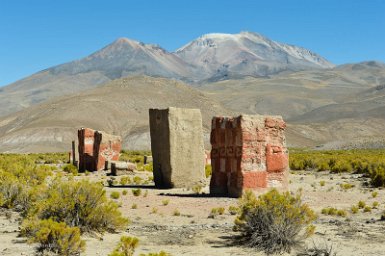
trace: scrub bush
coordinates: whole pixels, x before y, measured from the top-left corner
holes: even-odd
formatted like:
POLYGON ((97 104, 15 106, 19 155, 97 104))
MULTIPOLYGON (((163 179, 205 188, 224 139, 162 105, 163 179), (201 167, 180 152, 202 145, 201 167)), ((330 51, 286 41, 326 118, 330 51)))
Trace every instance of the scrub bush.
POLYGON ((68 226, 72 227, 76 226, 80 228, 82 232, 92 230, 101 232, 106 231, 113 231, 123 229, 128 224, 128 220, 122 216, 117 204, 107 199, 103 186, 99 183, 91 183, 87 181, 55 181, 47 190, 40 200, 35 203, 28 212, 28 216, 40 219, 51 219, 58 222, 65 222, 68 226))
POLYGON ((122 236, 119 243, 116 247, 113 252, 108 255, 109 256, 133 256, 136 248, 138 247, 139 243, 139 239, 135 237, 123 236, 122 236))
POLYGON ((316 219, 315 213, 309 208, 307 204, 302 203, 301 196, 299 193, 293 197, 289 192, 281 193, 274 189, 269 192, 257 198, 253 192, 247 190, 240 200, 240 213, 235 222, 234 230, 241 232, 241 241, 252 247, 262 250, 269 254, 286 252, 290 252, 292 248, 300 245, 305 238, 311 235, 314 231, 314 226, 310 224, 316 219))
POLYGON ((63 171, 69 173, 76 175, 78 174, 78 170, 77 167, 71 164, 67 164, 63 167, 63 171))
POLYGON ((71 227, 67 226, 64 222, 56 222, 51 219, 47 219, 45 220, 41 220, 26 222, 24 224, 21 231, 22 235, 29 237, 28 241, 31 243, 39 243, 39 250, 44 251, 50 251, 60 255, 64 255, 66 256, 73 255, 77 255, 84 250, 85 242, 81 240, 80 233, 80 229, 76 227, 71 227))

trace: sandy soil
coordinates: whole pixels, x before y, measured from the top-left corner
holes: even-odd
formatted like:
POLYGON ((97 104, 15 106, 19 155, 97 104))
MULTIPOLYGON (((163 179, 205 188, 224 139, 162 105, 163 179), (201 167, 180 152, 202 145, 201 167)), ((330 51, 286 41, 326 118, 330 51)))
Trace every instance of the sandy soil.
MULTIPOLYGON (((140 186, 106 187, 107 192, 128 190, 127 195, 122 195, 117 201, 121 203, 121 210, 132 222, 125 232, 97 236, 85 235, 86 245, 86 251, 81 255, 108 255, 113 249, 122 235, 136 236, 141 240, 137 253, 157 252, 163 250, 175 255, 266 255, 253 249, 231 245, 233 236, 237 234, 232 231, 233 222, 235 217, 228 212, 228 206, 237 204, 237 199, 229 198, 215 198, 207 195, 208 188, 203 189, 206 194, 196 195, 191 191, 182 189, 162 190, 155 189, 151 184, 140 186), (217 207, 225 207, 225 214, 212 218, 208 218, 211 209, 217 207), (134 196, 131 191, 134 188, 141 188, 141 196, 134 196), (180 216, 173 215, 176 210, 180 211, 180 216), (163 205, 164 200, 170 201, 167 205, 163 205), (137 209, 132 209, 133 204, 137 205, 137 209)), ((338 256, 345 255, 385 255, 385 221, 379 221, 385 205, 385 190, 373 189, 364 184, 368 181, 359 175, 347 174, 337 174, 306 172, 297 172, 290 175, 290 190, 295 191, 301 187, 303 191, 303 198, 319 215, 316 225, 316 234, 306 241, 307 246, 328 244, 333 247, 338 256), (352 214, 350 210, 352 205, 357 204, 360 199, 370 205, 375 201, 379 202, 379 207, 365 214, 361 208, 357 214, 352 214), (327 216, 321 214, 321 210, 326 207, 333 207, 348 211, 347 217, 327 216), (339 186, 345 182, 356 186, 346 191, 339 186), (378 196, 373 199, 371 191, 378 191, 378 196), (325 185, 321 186, 320 181, 325 181, 325 185)), ((27 244, 23 238, 18 238, 18 216, 14 212, 11 217, 3 211, 0 217, 0 255, 34 255, 34 245, 27 244)), ((92 174, 88 176, 83 176, 78 178, 96 180, 109 179, 103 175, 92 174)), ((134 175, 145 176, 149 174, 142 172, 134 175)), ((294 251, 289 255, 296 255, 294 251)))

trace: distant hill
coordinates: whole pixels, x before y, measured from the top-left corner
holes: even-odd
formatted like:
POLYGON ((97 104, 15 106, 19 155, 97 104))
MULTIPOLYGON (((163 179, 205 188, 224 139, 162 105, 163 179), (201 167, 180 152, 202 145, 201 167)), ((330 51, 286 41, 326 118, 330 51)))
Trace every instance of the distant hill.
POLYGON ((0 117, 59 96, 68 95, 93 88, 115 79, 135 75, 143 75, 175 79, 191 83, 201 83, 207 81, 213 81, 240 78, 247 76, 265 76, 285 71, 293 71, 326 68, 330 68, 334 66, 320 56, 306 49, 275 42, 256 33, 244 32, 235 35, 227 34, 211 34, 205 35, 195 40, 173 53, 167 51, 159 46, 140 42, 124 38, 119 39, 100 50, 84 58, 49 68, 13 83, 0 89, 0 117))
POLYGON ((275 114, 282 115, 289 125, 288 134, 288 143, 292 146, 313 146, 326 144, 333 148, 337 148, 343 145, 349 145, 353 147, 357 145, 363 146, 381 145, 385 146, 384 142, 379 144, 378 141, 385 141, 384 129, 385 125, 385 64, 371 61, 354 64, 343 65, 332 69, 300 71, 288 74, 281 74, 265 78, 258 78, 248 77, 241 79, 223 81, 201 85, 200 89, 222 103, 225 107, 234 111, 252 114, 275 114))
MULTIPOLYGON (((279 75, 268 79, 247 77, 243 79, 224 81, 202 85, 198 88, 194 88, 182 82, 163 78, 155 78, 144 76, 137 76, 118 79, 94 89, 68 96, 60 97, 7 116, 0 119, 0 151, 25 152, 33 152, 67 150, 71 140, 76 139, 76 130, 81 127, 90 127, 123 136, 125 149, 149 149, 148 108, 165 108, 170 106, 202 109, 206 144, 208 141, 211 117, 215 115, 237 115, 241 113, 256 114, 282 114, 288 123, 287 140, 289 146, 306 147, 322 146, 326 148, 381 146, 385 146, 385 135, 382 130, 385 125, 385 85, 371 86, 370 77, 363 79, 346 70, 342 71, 329 70, 326 72, 304 71, 283 75, 279 75)), ((377 79, 382 79, 377 71, 377 79)))
MULTIPOLYGON (((228 108, 239 112, 269 114, 278 114, 289 120, 310 112, 315 109, 329 105, 337 104, 362 102, 364 98, 374 98, 378 101, 380 97, 385 95, 385 91, 382 87, 385 83, 385 64, 377 62, 365 62, 361 63, 339 66, 333 69, 300 71, 287 74, 280 74, 264 78, 247 77, 240 79, 236 79, 203 84, 198 88, 220 101, 228 108), (360 67, 360 72, 350 67, 360 67)), ((323 115, 323 118, 328 119, 328 115, 323 115)))
POLYGON ((201 109, 206 135, 210 128, 212 115, 233 115, 231 111, 227 110, 220 104, 208 97, 203 93, 192 88, 184 83, 163 78, 154 78, 143 76, 134 77, 118 79, 98 88, 70 96, 61 97, 52 101, 40 104, 10 115, 0 120, 0 151, 26 152, 65 151, 69 150, 71 140, 75 140, 77 135, 77 128, 86 127, 105 131, 112 134, 122 135, 124 143, 124 148, 139 149, 150 149, 148 112, 148 108, 166 108, 170 106, 201 109))

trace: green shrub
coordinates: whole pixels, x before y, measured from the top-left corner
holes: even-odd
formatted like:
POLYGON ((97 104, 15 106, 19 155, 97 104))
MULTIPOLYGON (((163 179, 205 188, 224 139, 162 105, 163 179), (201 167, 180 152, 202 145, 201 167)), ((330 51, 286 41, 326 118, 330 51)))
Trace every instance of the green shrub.
POLYGON ((181 214, 179 210, 177 209, 175 209, 173 213, 174 216, 180 216, 181 214))
POLYGON ((46 153, 32 154, 28 154, 28 158, 32 160, 37 164, 38 163, 53 164, 57 164, 66 162, 68 159, 68 154, 64 152, 60 153, 46 153))
POLYGON ((116 191, 112 191, 114 192, 111 192, 110 197, 113 199, 119 199, 120 197, 120 193, 116 191))
POLYGON ((44 191, 47 187, 42 183, 46 176, 40 172, 40 168, 35 168, 36 176, 23 173, 13 173, 5 171, 0 170, 0 207, 11 209, 16 209, 14 210, 21 211, 23 215, 28 211, 31 206, 44 191))
POLYGON ((372 203, 372 207, 373 209, 377 209, 379 205, 379 202, 375 201, 372 203))
POLYGON ((326 215, 330 215, 332 216, 337 215, 338 211, 339 210, 333 207, 325 207, 327 208, 323 208, 321 211, 322 214, 326 215))
POLYGON ((113 231, 125 228, 129 221, 122 216, 117 204, 107 199, 103 186, 99 183, 91 183, 87 181, 69 181, 61 182, 55 181, 46 191, 46 192, 31 208, 27 215, 31 217, 36 217, 40 219, 52 219, 58 222, 64 222, 70 226, 77 226, 83 231, 93 230, 100 231, 113 231))
POLYGON ((120 183, 123 187, 124 186, 128 184, 132 182, 131 181, 130 177, 123 177, 120 179, 120 183))
POLYGON ((162 199, 162 203, 165 207, 166 206, 169 204, 169 199, 164 199, 163 201, 162 199))
POLYGON ((239 208, 235 206, 229 206, 228 210, 231 215, 235 215, 239 213, 239 208))
POLYGON ((139 188, 137 189, 133 189, 131 190, 133 195, 136 196, 140 196, 141 194, 141 189, 139 188))
POLYGON ((321 171, 325 170, 329 170, 334 173, 349 172, 368 174, 371 179, 372 185, 378 187, 385 186, 385 179, 384 175, 385 163, 385 149, 365 149, 343 150, 314 150, 290 149, 290 158, 289 162, 291 170, 301 170, 308 169, 321 171))
POLYGON ((347 212, 344 210, 338 210, 337 212, 337 216, 344 217, 348 216, 347 215, 347 212))
POLYGON ((325 181, 323 180, 319 182, 320 186, 325 186, 325 181))
POLYGON ((71 164, 67 164, 63 167, 63 171, 69 173, 76 175, 78 174, 78 170, 77 167, 71 164))
POLYGON ((144 170, 148 172, 153 172, 153 164, 151 161, 151 163, 144 165, 144 170))
POLYGON ((367 204, 363 201, 359 201, 358 203, 358 207, 361 209, 363 209, 366 205, 367 204))
MULTIPOLYGON (((109 256, 133 256, 137 247, 138 247, 139 243, 139 239, 135 237, 123 236, 122 236, 119 243, 116 247, 113 252, 108 255, 109 256)), ((163 251, 161 251, 157 253, 140 254, 140 256, 172 256, 168 253, 163 251)))
POLYGON ((376 198, 378 196, 378 192, 377 191, 373 191, 371 195, 372 195, 373 198, 376 198))
POLYGON ((340 184, 340 187, 345 190, 351 189, 351 188, 355 187, 355 185, 348 183, 343 183, 345 184, 340 184))
POLYGON ((137 176, 136 175, 133 179, 133 182, 138 185, 140 185, 142 183, 143 179, 141 177, 137 176))
POLYGON ((365 212, 371 212, 372 208, 369 206, 365 206, 363 210, 365 212))
POLYGON ((19 204, 21 193, 25 194, 26 192, 24 189, 24 183, 19 181, 15 176, 10 173, 0 171, 0 194, 1 198, 0 202, 0 206, 6 208, 12 208, 19 204))
POLYGON ((290 169, 293 170, 304 170, 305 168, 304 161, 302 159, 298 159, 290 157, 290 169))
POLYGON ((251 191, 247 191, 240 200, 240 213, 235 222, 235 230, 240 231, 244 242, 250 246, 264 251, 268 254, 286 252, 290 252, 292 248, 300 244, 302 240, 313 233, 315 228, 311 223, 316 219, 316 215, 306 204, 302 202, 300 194, 293 196, 288 192, 280 193, 274 189, 269 192, 256 198, 255 194, 251 191))
POLYGON ((325 171, 330 169, 329 166, 330 165, 326 162, 322 161, 322 162, 317 163, 317 171, 325 171))
POLYGON ((51 251, 60 255, 77 255, 84 250, 85 242, 81 240, 80 233, 80 229, 77 227, 69 227, 63 222, 56 222, 51 219, 41 220, 25 222, 23 226, 21 231, 22 235, 29 237, 29 242, 34 243, 39 243, 39 249, 44 251, 45 250, 51 251))
MULTIPOLYGON (((347 212, 344 210, 340 209, 340 210, 336 208, 332 207, 326 207, 328 208, 323 208, 321 211, 321 213, 325 215, 336 216, 345 217, 347 216, 347 212)), ((357 210, 358 212, 358 209, 357 210)))
POLYGON ((348 172, 352 172, 353 170, 352 166, 349 161, 345 160, 340 160, 342 161, 337 161, 335 165, 331 168, 331 171, 335 173, 348 172))
POLYGON ((159 210, 155 207, 153 207, 151 211, 152 214, 156 214, 158 211, 159 210))
POLYGON ((381 165, 373 168, 369 173, 370 178, 371 180, 371 184, 376 187, 384 187, 385 185, 385 167, 381 165))
POLYGON ((225 211, 225 208, 221 207, 217 207, 219 208, 212 208, 211 210, 211 214, 210 212, 209 218, 214 218, 219 215, 223 215, 225 211))
POLYGON ((354 214, 358 213, 359 209, 358 206, 353 205, 351 208, 351 212, 354 214))
POLYGON ((24 155, 0 154, 0 173, 4 174, 5 173, 11 175, 16 178, 21 182, 25 182, 29 185, 35 185, 42 184, 45 180, 46 177, 52 174, 50 166, 44 165, 36 165, 34 161, 31 158, 24 155))
POLYGON ((122 150, 120 156, 120 160, 123 161, 128 161, 140 164, 143 164, 144 160, 144 156, 147 155, 145 156, 151 155, 151 152, 149 151, 130 150, 129 150, 122 150))
POLYGON ((128 193, 128 191, 127 190, 123 190, 122 193, 122 195, 127 195, 128 193))
POLYGON ((136 203, 133 203, 131 207, 133 209, 137 209, 137 207, 138 207, 136 203))
POLYGON ((136 248, 137 248, 139 243, 139 239, 135 237, 123 236, 122 236, 119 243, 116 247, 113 252, 108 255, 111 256, 133 256, 136 248))

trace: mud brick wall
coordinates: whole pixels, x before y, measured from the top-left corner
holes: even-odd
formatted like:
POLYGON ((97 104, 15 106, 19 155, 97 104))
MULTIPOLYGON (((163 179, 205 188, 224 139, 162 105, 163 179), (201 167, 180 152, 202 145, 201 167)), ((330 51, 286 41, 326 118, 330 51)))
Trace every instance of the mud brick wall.
POLYGON ((202 120, 201 114, 199 109, 168 108, 168 109, 149 109, 150 123, 151 147, 153 159, 153 169, 155 185, 159 188, 171 188, 175 187, 184 188, 191 188, 198 185, 203 186, 205 185, 204 163, 205 161, 203 135, 202 120))
POLYGON ((92 129, 87 128, 83 128, 78 131, 78 136, 79 144, 78 142, 79 162, 79 171, 96 171, 104 169, 105 165, 105 161, 115 161, 119 160, 119 156, 121 149, 121 145, 122 141, 120 136, 110 135, 104 132, 100 131, 96 131, 92 129))
POLYGON ((214 117, 212 120, 212 128, 210 140, 212 146, 211 155, 212 175, 210 185, 210 193, 216 195, 226 195, 234 197, 240 197, 245 189, 260 190, 264 190, 270 188, 287 189, 288 182, 287 178, 288 172, 288 155, 284 133, 286 125, 280 116, 242 115, 237 117, 214 117))

